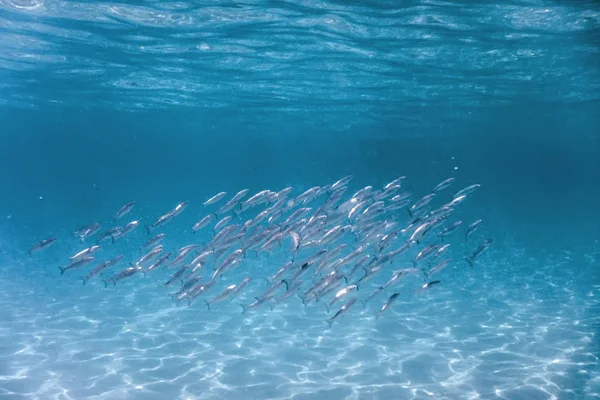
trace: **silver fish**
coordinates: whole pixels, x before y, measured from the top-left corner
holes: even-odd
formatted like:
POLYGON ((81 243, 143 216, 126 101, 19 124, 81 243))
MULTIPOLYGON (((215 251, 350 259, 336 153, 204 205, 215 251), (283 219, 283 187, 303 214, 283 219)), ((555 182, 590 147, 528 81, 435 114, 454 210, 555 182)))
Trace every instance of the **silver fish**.
POLYGON ((207 200, 203 203, 203 206, 206 206, 211 205, 218 202, 220 200, 225 197, 227 193, 225 192, 221 192, 213 196, 207 200))
POLYGON ((448 266, 451 261, 450 259, 446 259, 446 260, 441 261, 433 267, 427 272, 427 276, 430 277, 439 272, 448 266))
POLYGON ((69 258, 72 260, 76 260, 84 257, 91 256, 98 250, 100 249, 100 245, 95 245, 81 251, 74 255, 69 258))
POLYGON ((86 226, 79 229, 78 231, 74 232, 74 235, 80 238, 81 243, 82 242, 87 238, 91 236, 100 230, 101 226, 101 224, 97 223, 93 223, 91 224, 86 226))
POLYGON ((328 324, 329 329, 332 325, 335 320, 345 314, 355 303, 357 299, 358 298, 354 297, 347 302, 338 310, 334 316, 327 320, 326 321, 328 324))
POLYGON ((113 218, 114 221, 123 217, 131 212, 136 204, 135 200, 127 203, 119 209, 113 218))
POLYGON ((477 248, 472 254, 472 255, 468 257, 465 259, 471 267, 473 267, 474 262, 477 257, 479 256, 490 247, 493 242, 493 238, 488 238, 490 239, 487 239, 480 245, 477 248))
POLYGON ((340 179, 331 185, 331 190, 336 190, 347 185, 352 179, 353 177, 353 175, 349 175, 340 179))
POLYGON ((396 292, 398 293, 393 293, 386 302, 381 308, 377 315, 376 319, 379 319, 383 313, 384 312, 397 300, 400 294, 400 293, 396 292))
POLYGON ((85 285, 86 284, 88 280, 97 275, 101 272, 110 267, 118 264, 124 257, 122 254, 108 261, 106 261, 98 265, 86 276, 81 278, 83 281, 83 285, 85 285))
POLYGON ((171 252, 170 252, 163 255, 159 258, 151 265, 148 267, 148 271, 152 271, 152 270, 156 269, 162 265, 169 259, 172 254, 171 252))
POLYGON ((246 306, 242 305, 241 306, 243 310, 242 315, 246 313, 249 310, 256 307, 268 302, 273 298, 273 294, 268 296, 258 297, 254 298, 257 299, 252 303, 246 306))
POLYGON ((103 280, 104 284, 105 282, 105 287, 108 286, 108 282, 111 281, 113 282, 113 286, 115 286, 118 281, 135 275, 143 270, 143 268, 139 266, 135 267, 136 266, 127 268, 116 275, 112 278, 110 278, 107 280, 103 280))
POLYGON ((114 227, 105 232, 97 241, 97 243, 110 238, 112 243, 114 243, 116 239, 120 237, 123 229, 120 227, 114 227))
POLYGON ((473 184, 455 193, 453 197, 455 199, 464 195, 468 195, 473 192, 481 186, 480 184, 473 184))
POLYGON ((165 238, 166 235, 163 233, 159 233, 159 234, 155 236, 150 239, 145 243, 142 246, 143 249, 147 249, 148 247, 153 246, 165 238))
POLYGON ((28 254, 31 256, 36 252, 46 249, 53 245, 55 242, 56 244, 57 238, 55 237, 54 237, 42 240, 29 249, 28 254))
POLYGON ((326 307, 328 312, 333 304, 346 296, 357 289, 357 285, 350 285, 338 291, 330 302, 326 307))
POLYGON ((441 182, 433 188, 432 192, 438 192, 450 186, 455 180, 454 176, 441 182))
POLYGON ((463 221, 457 221, 443 229, 438 235, 438 236, 443 238, 444 237, 454 232, 455 231, 462 225, 463 221))
POLYGON ((215 226, 213 230, 216 232, 217 231, 218 231, 228 224, 231 221, 232 217, 233 216, 226 216, 220 220, 215 226))
POLYGON ((90 256, 85 256, 74 259, 71 263, 64 267, 59 267, 60 272, 61 270, 61 275, 62 275, 68 270, 79 268, 83 267, 91 263, 94 259, 94 257, 90 256))
POLYGON ((140 265, 152 260, 154 260, 163 250, 163 245, 158 245, 153 248, 147 253, 143 256, 140 259, 136 264, 136 265, 140 265))
POLYGON ((237 285, 234 284, 230 285, 222 292, 210 301, 205 301, 206 304, 208 309, 210 310, 211 305, 224 300, 229 296, 234 293, 235 293, 236 286, 237 285))
POLYGON ((122 237, 134 231, 139 225, 139 221, 132 221, 123 227, 121 234, 120 233, 119 237, 122 237))
POLYGON ((199 230, 208 225, 215 218, 214 214, 208 214, 195 224, 193 225, 192 230, 194 233, 199 230))
POLYGON ((483 220, 479 219, 477 220, 468 226, 465 235, 465 242, 468 238, 468 237, 478 229, 482 222, 482 221, 483 220))
POLYGON ((430 203, 436 195, 435 193, 430 193, 422 198, 418 201, 410 208, 409 213, 411 216, 417 212, 418 211, 422 209, 430 203))

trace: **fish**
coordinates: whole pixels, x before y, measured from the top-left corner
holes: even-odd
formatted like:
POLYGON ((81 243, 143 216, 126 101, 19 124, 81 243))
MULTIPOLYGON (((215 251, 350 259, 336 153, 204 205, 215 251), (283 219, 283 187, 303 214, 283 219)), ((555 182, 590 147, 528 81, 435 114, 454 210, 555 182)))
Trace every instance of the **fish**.
POLYGON ((437 280, 433 281, 431 281, 426 283, 419 288, 414 291, 417 293, 421 293, 441 283, 441 281, 437 280))
POLYGON ((100 249, 100 245, 94 245, 92 246, 87 248, 70 257, 71 260, 75 260, 90 256, 91 256, 100 249))
POLYGON ((336 312, 334 316, 327 320, 326 321, 329 329, 332 325, 335 320, 343 315, 354 305, 357 300, 357 297, 353 297, 347 302, 336 312))
POLYGON ((226 216, 220 220, 215 226, 213 230, 214 232, 218 231, 228 224, 231 221, 232 217, 233 216, 226 216))
POLYGON ((453 199, 456 199, 465 195, 465 196, 470 194, 480 187, 482 185, 478 184, 473 184, 461 190, 460 190, 454 194, 453 199))
POLYGON ((433 267, 427 272, 427 276, 430 277, 439 272, 448 266, 451 261, 450 259, 446 259, 442 261, 441 261, 433 267))
POLYGON ((155 245, 163 240, 166 236, 166 234, 162 233, 156 235, 147 241, 141 246, 145 249, 155 245))
POLYGON ((167 286, 178 280, 180 280, 183 276, 188 270, 191 264, 187 264, 178 269, 165 284, 165 286, 167 286))
POLYGON ((418 201, 408 210, 409 214, 409 216, 413 216, 416 212, 422 209, 430 203, 436 195, 435 193, 430 193, 422 198, 418 201))
POLYGON ((289 234, 292 239, 292 247, 291 249, 293 254, 295 254, 298 250, 300 247, 301 242, 301 238, 299 234, 298 233, 294 231, 290 231, 289 234))
POLYGON ((346 296, 352 292, 357 290, 357 286, 355 285, 350 285, 338 291, 330 302, 326 307, 328 312, 333 304, 346 296))
POLYGON ((121 207, 117 212, 113 218, 113 222, 123 217, 128 214, 132 211, 136 204, 136 201, 130 201, 121 207))
POLYGON ((66 271, 73 269, 81 268, 91 263, 94 259, 94 257, 90 256, 83 256, 75 259, 69 264, 67 266, 63 267, 59 267, 62 276, 66 271))
POLYGON ((290 262, 285 263, 272 277, 268 279, 269 282, 273 282, 275 281, 290 269, 293 265, 293 261, 288 261, 290 262))
POLYGON ((43 239, 28 250, 28 254, 31 256, 36 252, 46 249, 50 247, 57 242, 58 238, 54 237, 50 237, 52 238, 43 239))
POLYGON ((136 265, 140 265, 153 260, 163 251, 163 245, 157 245, 144 255, 137 261, 136 265))
POLYGON ((467 241, 468 237, 478 229, 482 222, 482 221, 480 218, 469 225, 465 233, 465 241, 467 241))
POLYGON ((452 185, 452 184, 455 180, 454 176, 441 182, 433 188, 432 192, 438 192, 443 190, 447 188, 452 185))
POLYGON ((216 218, 214 214, 208 214, 199 221, 192 226, 192 230, 194 233, 208 225, 212 220, 216 218))
POLYGON ((121 234, 120 233, 119 237, 122 237, 134 231, 139 225, 139 221, 132 221, 123 227, 121 234))
POLYGON ((440 232, 438 234, 439 237, 442 238, 454 232, 462 225, 463 221, 459 220, 450 225, 445 228, 440 232))
POLYGON ((105 232, 97 241, 97 243, 101 243, 100 242, 110 238, 112 243, 116 243, 114 241, 122 235, 123 228, 119 227, 114 227, 105 232))
POLYGON ((331 185, 331 190, 336 190, 347 185, 353 178, 353 175, 349 175, 340 179, 331 185))
POLYGON ((214 204, 218 202, 225 197, 227 193, 225 192, 220 192, 210 198, 203 203, 203 206, 206 207, 206 206, 214 204))
POLYGON ((147 270, 148 272, 153 270, 156 269, 162 265, 166 263, 167 260, 171 257, 172 253, 170 252, 163 255, 159 258, 151 265, 149 266, 147 270))
POLYGON ((400 294, 401 293, 397 292, 392 294, 386 302, 381 308, 376 317, 377 321, 381 316, 392 304, 396 302, 400 294))
POLYGON ((465 259, 469 265, 469 266, 473 267, 476 258, 479 256, 490 247, 493 242, 493 238, 488 238, 490 239, 486 239, 483 243, 479 245, 473 253, 469 257, 465 258, 465 259))
POLYGON ((176 216, 180 214, 188 206, 189 202, 188 201, 184 201, 176 205, 175 209, 173 210, 172 211, 173 216, 176 216))
POLYGON ((91 236, 100 230, 101 226, 101 224, 97 223, 92 223, 92 224, 85 226, 74 232, 74 235, 80 238, 81 243, 82 242, 87 238, 91 236))
POLYGON ((148 234, 154 229, 157 227, 164 225, 172 219, 175 215, 174 211, 170 211, 170 212, 159 217, 152 225, 146 226, 146 227, 148 234))
POLYGON ((208 309, 210 310, 211 305, 224 300, 233 293, 235 293, 235 290, 237 286, 236 284, 231 284, 233 285, 230 285, 222 292, 210 301, 205 301, 206 304, 208 309))
POLYGON ((107 288, 109 280, 113 282, 113 286, 116 286, 116 283, 121 280, 135 275, 140 272, 142 272, 143 268, 139 266, 133 266, 127 268, 123 270, 113 277, 103 281, 105 284, 105 288, 106 286, 107 288))
POLYGON ((93 277, 112 266, 116 265, 124 258, 124 254, 121 254, 112 259, 99 264, 86 276, 81 278, 83 281, 83 285, 84 285, 93 277))
POLYGON ((266 303, 273 299, 273 295, 267 295, 269 296, 257 297, 255 298, 256 300, 250 304, 246 306, 245 305, 241 305, 242 309, 242 315, 243 315, 249 310, 256 307, 266 303))

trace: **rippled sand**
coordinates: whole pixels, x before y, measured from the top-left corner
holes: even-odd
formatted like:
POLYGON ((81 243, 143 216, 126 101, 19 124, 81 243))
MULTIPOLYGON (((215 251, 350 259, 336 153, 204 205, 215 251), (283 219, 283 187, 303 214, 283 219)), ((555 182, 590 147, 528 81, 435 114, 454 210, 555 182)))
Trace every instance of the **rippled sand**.
MULTIPOLYGON (((240 299, 207 309, 201 298, 190 307, 173 305, 159 277, 137 277, 116 287, 104 288, 99 281, 80 287, 75 275, 61 279, 55 276, 43 278, 55 287, 45 288, 4 272, 0 277, 3 289, 0 298, 0 315, 5 322, 0 326, 0 398, 13 399, 438 399, 566 399, 599 398, 600 376, 598 365, 600 321, 600 284, 584 281, 587 267, 579 265, 579 271, 567 261, 546 263, 535 270, 517 265, 536 262, 520 256, 501 263, 487 263, 472 271, 456 266, 439 277, 446 283, 418 296, 410 291, 418 281, 399 286, 402 299, 377 322, 374 315, 390 293, 375 298, 365 308, 359 303, 329 329, 324 321, 328 316, 322 304, 303 306, 298 296, 273 308, 257 308, 242 316, 240 303, 247 303, 267 286, 258 280, 240 299)), ((362 298, 381 282, 376 281, 360 291, 362 298)))

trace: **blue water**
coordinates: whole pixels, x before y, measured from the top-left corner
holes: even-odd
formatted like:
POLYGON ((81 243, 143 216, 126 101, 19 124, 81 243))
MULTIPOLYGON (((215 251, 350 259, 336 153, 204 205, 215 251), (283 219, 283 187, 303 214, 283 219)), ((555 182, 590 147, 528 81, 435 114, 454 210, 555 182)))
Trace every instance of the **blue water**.
MULTIPOLYGON (((0 363, 0 399, 294 399, 600 399, 600 5, 594 1, 385 1, 211 2, 0 0, 0 363), (428 278, 414 274, 363 305, 359 301, 329 327, 326 322, 345 301, 338 302, 328 314, 323 300, 305 306, 298 296, 242 313, 242 307, 267 290, 266 280, 291 258, 289 237, 272 252, 248 252, 245 259, 190 305, 172 300, 164 284, 176 268, 161 269, 107 286, 102 283, 145 254, 140 245, 150 237, 142 226, 113 244, 102 241, 97 262, 125 254, 123 262, 83 285, 81 279, 95 264, 60 275, 70 256, 90 245, 110 226, 115 212, 129 200, 138 202, 131 214, 118 221, 147 225, 185 200, 190 205, 163 228, 165 251, 212 240, 210 226, 193 235, 191 225, 218 206, 204 208, 201 203, 222 190, 230 197, 245 187, 252 193, 293 187, 290 199, 312 186, 324 186, 353 173, 345 198, 369 184, 377 190, 400 175, 407 177, 399 191, 411 191, 413 204, 449 176, 457 180, 434 200, 434 209, 453 199, 451 194, 473 183, 482 184, 449 219, 465 221, 459 231, 449 236, 451 264, 435 277, 442 282, 428 291, 415 292, 428 278), (207 308, 204 302, 249 275, 255 278, 237 298, 207 308), (102 223, 102 230, 83 244, 73 237, 74 230, 93 222, 102 223), (471 268, 464 260, 487 237, 495 240, 471 268), (57 244, 30 257, 26 252, 40 240, 57 236, 57 244), (480 217, 482 226, 465 242, 464 227, 480 217), (377 320, 379 308, 396 291, 399 300, 377 320)), ((411 267, 419 249, 440 241, 433 235, 401 255, 353 294, 363 301, 397 270, 411 267)), ((262 204, 233 218, 240 225, 266 207, 262 204)), ((405 209, 388 218, 404 227, 410 222, 405 209)), ((225 255, 203 268, 206 281, 225 255)), ((356 249, 355 237, 346 235, 339 242, 356 249)), ((312 252, 302 249, 296 258, 305 260, 312 252)), ((402 234, 390 249, 396 248, 408 238, 402 234)))

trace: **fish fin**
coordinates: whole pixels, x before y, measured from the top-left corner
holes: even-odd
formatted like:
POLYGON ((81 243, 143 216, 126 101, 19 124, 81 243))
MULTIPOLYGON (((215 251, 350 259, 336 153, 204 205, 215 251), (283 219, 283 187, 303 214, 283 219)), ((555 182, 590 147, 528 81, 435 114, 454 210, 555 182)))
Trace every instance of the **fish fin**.
MULTIPOLYGON (((215 219, 218 219, 219 218, 219 214, 218 216, 217 212, 211 212, 211 215, 212 213, 215 217, 215 219)), ((214 234, 214 229, 213 232, 214 234)))
POLYGON ((105 285, 105 288, 109 287, 108 286, 108 281, 104 279, 102 279, 102 281, 105 285))
POLYGON ((347 278, 344 274, 343 278, 346 284, 348 284, 348 276, 347 278))
POLYGON ((331 319, 326 320, 325 321, 328 325, 328 329, 330 329, 333 323, 333 320, 331 319))
POLYGON ((413 215, 411 210, 409 209, 407 209, 407 210, 409 217, 413 218, 412 217, 413 215))
POLYGON ((115 237, 113 235, 109 235, 111 236, 111 243, 114 244, 115 242, 115 237))
POLYGON ((206 300, 204 300, 207 306, 207 309, 210 310, 210 303, 206 300))
POLYGON ((269 303, 269 305, 271 312, 273 311, 275 306, 273 305, 275 304, 269 303))
POLYGON ((367 307, 367 302, 363 300, 360 300, 361 303, 364 309, 365 308, 367 307))
POLYGON ((32 251, 28 251, 29 257, 32 258, 33 256, 32 251))
POLYGON ((150 234, 151 232, 151 226, 147 225, 145 225, 146 231, 147 229, 147 234, 150 234))
POLYGON ((473 266, 474 261, 471 257, 467 257, 466 259, 465 257, 465 260, 469 265, 472 269, 474 265, 473 266))
POLYGON ((298 296, 301 300, 304 306, 308 305, 306 304, 306 300, 304 296, 300 295, 298 295, 298 296))
POLYGON ((242 315, 244 315, 246 313, 247 309, 245 305, 241 304, 240 303, 240 307, 242 307, 242 315))
POLYGON ((261 298, 257 296, 253 297, 257 300, 260 300, 261 298))
POLYGON ((131 267, 135 267, 136 265, 132 262, 130 260, 129 264, 131 267))
POLYGON ((61 273, 61 276, 65 274, 64 273, 66 269, 65 267, 58 267, 61 273))
POLYGON ((359 282, 358 282, 356 283, 355 284, 357 292, 358 290, 359 292, 360 284, 359 282))
POLYGON ((289 290, 289 281, 285 279, 284 279, 281 281, 285 284, 286 288, 286 291, 289 290))
POLYGON ((417 264, 416 260, 411 260, 411 261, 413 265, 413 267, 415 267, 416 269, 417 264))
POLYGON ((271 282, 268 278, 263 277, 261 278, 264 279, 267 283, 268 286, 271 282))
POLYGON ((330 305, 326 304, 325 303, 325 307, 328 314, 330 311, 330 305))
POLYGON ((87 281, 86 277, 80 277, 80 278, 82 281, 82 285, 85 286, 87 281))

